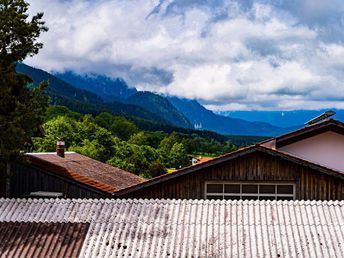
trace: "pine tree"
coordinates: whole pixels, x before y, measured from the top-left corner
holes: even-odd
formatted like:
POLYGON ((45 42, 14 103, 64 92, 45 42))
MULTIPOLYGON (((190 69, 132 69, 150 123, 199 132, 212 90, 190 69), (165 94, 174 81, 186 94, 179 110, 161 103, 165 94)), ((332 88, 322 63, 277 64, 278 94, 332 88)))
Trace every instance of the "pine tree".
POLYGON ((0 0, 0 163, 2 174, 2 179, 6 178, 6 194, 9 195, 9 190, 10 164, 21 156, 21 151, 25 143, 29 141, 43 120, 48 100, 44 90, 47 85, 44 83, 37 87, 30 86, 31 79, 25 75, 16 73, 16 66, 17 62, 21 62, 27 57, 35 55, 42 48, 43 44, 37 41, 41 32, 48 31, 42 20, 43 13, 39 13, 29 19, 28 11, 29 5, 23 0, 0 0))

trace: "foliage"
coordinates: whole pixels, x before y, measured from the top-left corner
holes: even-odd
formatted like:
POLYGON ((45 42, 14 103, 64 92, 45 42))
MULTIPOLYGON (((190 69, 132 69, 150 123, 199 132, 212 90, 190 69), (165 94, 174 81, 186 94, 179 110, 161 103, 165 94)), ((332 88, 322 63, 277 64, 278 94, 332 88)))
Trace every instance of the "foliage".
POLYGON ((42 20, 43 13, 39 13, 28 19, 28 4, 22 0, 0 0, 0 103, 0 152, 1 154, 0 163, 6 163, 14 159, 18 158, 24 145, 37 130, 37 126, 43 122, 44 115, 47 105, 48 98, 43 92, 47 85, 43 82, 37 87, 27 87, 31 81, 29 77, 16 72, 16 63, 23 61, 26 57, 36 55, 43 44, 36 41, 41 32, 48 31, 42 20))
POLYGON ((133 135, 139 131, 139 130, 135 124, 129 121, 123 117, 116 116, 115 118, 114 116, 110 129, 113 134, 123 140, 127 140, 133 135))
POLYGON ((189 165, 190 161, 186 151, 183 144, 181 143, 175 143, 172 147, 169 154, 169 166, 175 168, 180 168, 189 165))
POLYGON ((67 107, 63 106, 55 105, 57 106, 50 106, 47 108, 45 120, 48 121, 59 116, 64 116, 72 118, 76 120, 80 120, 82 117, 82 115, 81 114, 76 112, 70 111, 67 107))
POLYGON ((216 156, 235 149, 235 146, 229 142, 221 143, 214 139, 204 138, 194 134, 190 135, 173 132, 169 134, 160 131, 154 132, 140 131, 134 123, 123 117, 115 116, 109 113, 103 112, 96 116, 88 115, 83 115, 73 112, 66 108, 62 107, 50 107, 48 110, 47 120, 43 127, 46 133, 46 138, 34 138, 35 145, 38 151, 54 151, 57 138, 63 138, 66 142, 66 147, 71 151, 75 151, 82 154, 147 178, 158 176, 167 173, 167 168, 179 168, 190 165, 192 155, 198 155, 206 151, 208 156, 216 156))

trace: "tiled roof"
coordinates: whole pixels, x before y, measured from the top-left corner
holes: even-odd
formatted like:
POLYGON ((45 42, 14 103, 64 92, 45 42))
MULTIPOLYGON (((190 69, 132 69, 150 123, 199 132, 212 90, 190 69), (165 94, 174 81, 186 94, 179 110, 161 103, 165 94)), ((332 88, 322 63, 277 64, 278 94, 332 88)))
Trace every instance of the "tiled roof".
POLYGON ((69 178, 78 182, 92 187, 107 193, 112 193, 117 191, 142 182, 144 181, 144 179, 134 174, 106 164, 74 152, 66 152, 64 159, 54 153, 28 153, 27 156, 32 165, 56 174, 69 178))
POLYGON ((89 222, 90 226, 79 257, 240 257, 342 257, 344 252, 344 201, 241 201, 185 200, 44 200, 0 199, 0 222, 38 222, 42 223, 59 222, 64 223, 89 222))
POLYGON ((20 222, 0 222, 0 256, 3 257, 78 257, 89 227, 89 223, 68 223, 20 222))

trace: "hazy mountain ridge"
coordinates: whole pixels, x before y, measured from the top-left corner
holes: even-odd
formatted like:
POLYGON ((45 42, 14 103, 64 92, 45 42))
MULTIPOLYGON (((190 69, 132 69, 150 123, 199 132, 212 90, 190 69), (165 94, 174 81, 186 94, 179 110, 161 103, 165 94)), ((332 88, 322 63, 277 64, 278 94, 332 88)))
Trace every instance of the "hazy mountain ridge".
POLYGON ((271 124, 262 122, 249 122, 242 119, 227 117, 219 115, 207 109, 195 100, 191 100, 178 98, 174 97, 168 97, 172 104, 180 111, 197 127, 202 129, 211 130, 224 134, 231 134, 252 135, 271 136, 283 133, 286 131, 284 128, 272 126, 271 124))
POLYGON ((145 109, 149 110, 154 113, 158 114, 165 119, 175 125, 186 128, 193 128, 193 126, 184 114, 176 109, 174 105, 172 105, 168 99, 162 96, 149 92, 143 92, 141 91, 129 97, 125 102, 133 104, 143 107, 145 109))
MULTIPOLYGON (((241 118, 248 121, 260 121, 269 123, 275 126, 278 126, 286 128, 289 127, 299 127, 308 121, 324 112, 330 109, 319 109, 320 110, 303 110, 281 111, 229 111, 215 112, 218 114, 235 118, 241 118)), ((344 121, 344 110, 336 109, 331 109, 337 113, 333 118, 344 121)))
POLYGON ((38 84, 42 81, 48 81, 49 85, 47 89, 47 92, 51 99, 51 104, 56 105, 64 105, 76 112, 95 114, 105 111, 120 115, 137 117, 141 119, 150 120, 168 125, 170 123, 158 115, 143 108, 137 105, 129 104, 118 101, 114 101, 110 103, 105 103, 101 97, 87 90, 80 89, 70 84, 43 70, 34 68, 24 64, 18 63, 16 68, 18 72, 25 74, 31 77, 34 84, 38 84))
POLYGON ((83 89, 77 88, 66 82, 43 70, 34 68, 30 66, 26 65, 22 63, 18 63, 16 67, 17 72, 25 74, 32 78, 34 84, 38 85, 43 81, 48 81, 49 85, 47 89, 48 94, 53 96, 57 95, 62 97, 71 98, 76 99, 74 100, 82 101, 94 104, 99 104, 103 103, 102 98, 96 94, 83 89))
POLYGON ((101 97, 105 102, 111 102, 120 100, 125 99, 133 95, 137 92, 136 88, 130 88, 124 80, 120 78, 112 78, 100 75, 91 74, 79 75, 70 71, 62 73, 54 73, 55 76, 73 85, 74 86, 94 93, 101 97))

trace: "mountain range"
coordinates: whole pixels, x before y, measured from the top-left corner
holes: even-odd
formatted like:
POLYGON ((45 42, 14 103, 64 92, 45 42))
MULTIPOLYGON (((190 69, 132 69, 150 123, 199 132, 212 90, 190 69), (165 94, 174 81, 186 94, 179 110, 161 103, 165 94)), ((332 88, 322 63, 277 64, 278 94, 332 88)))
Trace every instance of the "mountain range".
POLYGON ((293 120, 274 119, 281 114, 275 111, 264 113, 260 111, 252 111, 248 112, 242 111, 216 113, 207 109, 197 101, 174 97, 160 95, 150 92, 137 91, 134 87, 129 87, 123 79, 119 78, 112 78, 100 75, 91 74, 81 75, 69 71, 62 73, 49 73, 43 70, 34 68, 21 63, 17 65, 17 71, 28 75, 33 79, 33 83, 37 84, 44 80, 49 80, 49 86, 47 91, 51 98, 51 103, 55 105, 64 105, 73 110, 78 112, 96 114, 103 111, 107 111, 112 113, 126 116, 133 119, 137 119, 145 126, 151 126, 151 124, 158 124, 165 128, 169 126, 188 129, 208 130, 227 135, 274 136, 299 127, 305 122, 304 118, 319 114, 317 111, 305 113, 299 112, 292 114, 287 113, 286 117, 294 116, 293 120), (298 120, 294 117, 300 114, 301 118, 298 120))
MULTIPOLYGON (((297 127, 304 124, 304 123, 321 114, 329 109, 320 109, 318 110, 302 110, 280 111, 227 111, 217 112, 217 114, 234 118, 240 118, 251 122, 256 121, 263 121, 271 124, 278 127, 297 127)), ((344 121, 344 110, 336 109, 331 109, 337 113, 333 117, 333 118, 344 121)))

